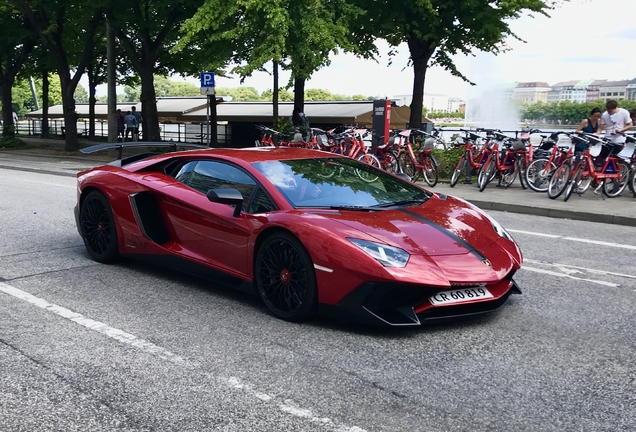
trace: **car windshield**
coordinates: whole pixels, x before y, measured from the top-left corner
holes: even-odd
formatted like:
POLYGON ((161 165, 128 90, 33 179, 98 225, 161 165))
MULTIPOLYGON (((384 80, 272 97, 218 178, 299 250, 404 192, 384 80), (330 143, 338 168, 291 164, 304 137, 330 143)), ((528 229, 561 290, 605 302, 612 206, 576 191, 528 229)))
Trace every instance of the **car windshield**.
POLYGON ((260 162, 253 164, 286 198, 294 208, 310 207, 331 208, 374 211, 399 206, 419 205, 427 200, 431 194, 406 181, 363 163, 347 158, 314 158, 308 159, 281 160, 260 162))

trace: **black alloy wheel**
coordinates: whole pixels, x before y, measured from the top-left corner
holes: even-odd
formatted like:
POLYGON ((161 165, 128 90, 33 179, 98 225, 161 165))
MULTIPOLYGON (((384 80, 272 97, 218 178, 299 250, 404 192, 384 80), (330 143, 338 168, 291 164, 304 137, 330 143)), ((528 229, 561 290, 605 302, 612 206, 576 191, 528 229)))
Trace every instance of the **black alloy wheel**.
POLYGON ((317 312, 317 291, 315 274, 312 261, 308 253, 300 241, 290 234, 285 232, 278 232, 267 237, 259 249, 255 261, 255 282, 260 296, 267 307, 275 316, 288 321, 301 321, 309 318, 317 312))
POLYGON ((117 232, 111 207, 106 197, 100 191, 92 191, 85 198, 81 206, 79 218, 80 227, 85 246, 90 256, 96 261, 103 263, 110 263, 116 261, 119 256, 117 232))

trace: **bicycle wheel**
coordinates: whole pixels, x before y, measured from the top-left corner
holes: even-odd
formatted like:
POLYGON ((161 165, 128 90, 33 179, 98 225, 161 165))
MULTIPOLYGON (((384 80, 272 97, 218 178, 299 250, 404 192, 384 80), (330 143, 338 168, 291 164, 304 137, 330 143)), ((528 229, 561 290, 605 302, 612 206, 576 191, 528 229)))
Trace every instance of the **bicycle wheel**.
POLYGON ((536 192, 546 192, 548 188, 549 182, 552 174, 556 169, 556 164, 546 159, 535 159, 529 164, 524 173, 525 181, 529 188, 536 192))
POLYGON ((398 157, 396 153, 392 151, 384 153, 384 162, 385 168, 384 166, 385 171, 396 174, 400 172, 398 157))
POLYGON ((495 177, 496 169, 496 163, 495 159, 490 157, 487 160, 480 168, 478 174, 478 183, 479 191, 482 192, 486 187, 491 180, 495 177))
POLYGON ((502 186, 506 188, 513 184, 517 176, 517 169, 511 169, 513 170, 508 170, 503 172, 501 176, 502 177, 501 182, 502 186))
POLYGON ((424 156, 421 161, 423 165, 422 172, 424 179, 428 186, 433 187, 437 184, 438 180, 438 171, 436 166, 432 158, 428 156, 424 156))
POLYGON ((628 183, 630 190, 635 198, 636 198, 636 171, 632 170, 632 171, 630 174, 628 183))
POLYGON ((399 157, 399 164, 401 168, 402 172, 410 177, 412 182, 416 182, 419 175, 419 173, 416 168, 415 164, 411 158, 408 153, 402 153, 399 157))
POLYGON ((601 190, 603 194, 610 198, 618 197, 624 190, 627 185, 629 178, 629 165, 625 162, 619 162, 621 175, 619 179, 604 179, 602 185, 601 190))
MULTIPOLYGON (((368 183, 372 183, 378 179, 378 177, 375 173, 370 170, 360 169, 356 168, 355 171, 357 176, 362 180, 368 183)), ((378 168, 380 168, 380 163, 379 159, 375 156, 370 154, 365 154, 363 153, 357 157, 357 160, 365 163, 368 165, 378 168)))
POLYGON ((461 175, 461 173, 464 169, 467 162, 465 155, 462 155, 457 163, 455 168, 451 174, 450 183, 450 187, 454 187, 458 182, 461 175))
POLYGON ((583 166, 579 166, 576 172, 572 178, 567 184, 565 190, 564 201, 567 202, 575 189, 579 189, 579 186, 583 180, 583 166))
POLYGON ((520 184, 523 190, 528 189, 528 185, 525 181, 525 172, 527 168, 525 157, 526 156, 522 156, 517 159, 515 167, 515 170, 518 172, 520 184))
POLYGON ((329 179, 333 177, 336 173, 338 171, 339 167, 336 163, 330 162, 327 162, 323 163, 320 169, 320 173, 319 171, 316 175, 324 179, 329 179))
POLYGON ((565 190, 566 186, 570 179, 570 175, 572 169, 569 162, 565 162, 558 167, 553 175, 550 180, 547 191, 549 198, 554 199, 558 198, 565 190))

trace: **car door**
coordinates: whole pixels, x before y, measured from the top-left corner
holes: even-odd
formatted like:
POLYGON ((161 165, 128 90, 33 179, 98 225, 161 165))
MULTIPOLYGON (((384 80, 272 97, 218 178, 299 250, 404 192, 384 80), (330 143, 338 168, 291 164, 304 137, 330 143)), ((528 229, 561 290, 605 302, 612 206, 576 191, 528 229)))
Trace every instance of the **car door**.
POLYGON ((176 252, 197 260, 205 262, 227 273, 244 278, 252 278, 248 273, 247 245, 254 229, 253 216, 244 212, 238 217, 233 216, 234 208, 229 205, 210 202, 206 196, 208 189, 234 188, 240 191, 244 198, 243 210, 247 210, 252 195, 260 189, 254 179, 242 169, 234 165, 220 161, 204 160, 187 162, 175 176, 176 182, 173 187, 163 189, 165 210, 175 236, 176 252))

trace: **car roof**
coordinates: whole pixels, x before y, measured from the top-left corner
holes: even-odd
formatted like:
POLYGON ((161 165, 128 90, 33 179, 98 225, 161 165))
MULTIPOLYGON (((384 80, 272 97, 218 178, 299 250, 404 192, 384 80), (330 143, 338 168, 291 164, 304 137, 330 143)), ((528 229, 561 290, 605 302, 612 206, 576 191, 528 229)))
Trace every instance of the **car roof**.
POLYGON ((212 156, 230 159, 238 159, 249 163, 276 160, 302 159, 338 156, 332 153, 322 151, 299 148, 275 147, 251 147, 249 148, 222 148, 199 150, 192 150, 183 152, 171 153, 172 156, 183 156, 185 153, 189 158, 196 157, 204 158, 212 156))

